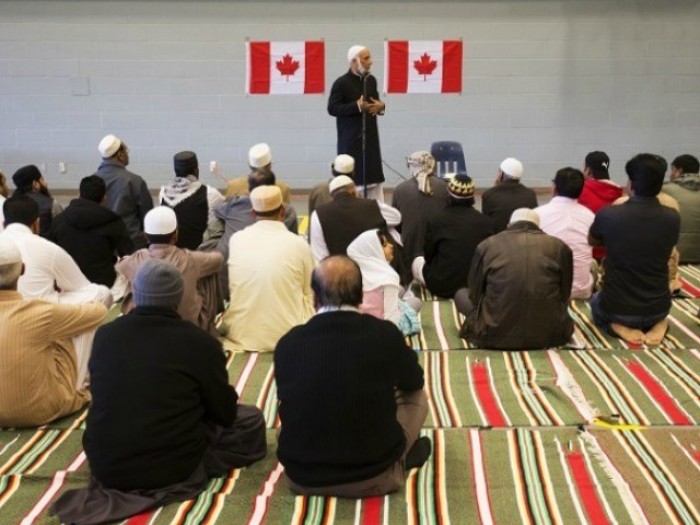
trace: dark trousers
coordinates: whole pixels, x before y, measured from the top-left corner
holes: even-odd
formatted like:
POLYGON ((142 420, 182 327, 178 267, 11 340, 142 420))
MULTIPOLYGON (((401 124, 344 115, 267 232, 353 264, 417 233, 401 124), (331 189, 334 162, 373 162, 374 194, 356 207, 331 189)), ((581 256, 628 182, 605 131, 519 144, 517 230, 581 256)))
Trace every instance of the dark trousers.
POLYGON ((122 520, 150 509, 171 503, 195 498, 204 489, 210 477, 221 477, 232 469, 246 466, 266 456, 266 428, 264 419, 260 410, 253 406, 239 405, 236 420, 229 428, 210 424, 207 434, 209 445, 200 463, 195 470, 187 479, 172 485, 158 489, 123 491, 104 487, 98 480, 91 476, 87 487, 80 489, 67 491, 53 505, 49 513, 58 515, 62 523, 68 523, 78 525, 94 525, 122 520))

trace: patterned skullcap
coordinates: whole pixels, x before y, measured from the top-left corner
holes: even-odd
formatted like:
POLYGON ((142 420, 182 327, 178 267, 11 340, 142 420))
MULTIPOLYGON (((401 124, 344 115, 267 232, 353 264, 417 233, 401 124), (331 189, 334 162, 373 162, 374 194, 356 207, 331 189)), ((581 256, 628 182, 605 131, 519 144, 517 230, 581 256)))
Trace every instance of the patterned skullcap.
POLYGON ((458 173, 452 177, 448 183, 447 189, 449 194, 456 199, 474 199, 475 185, 472 179, 465 173, 458 173))

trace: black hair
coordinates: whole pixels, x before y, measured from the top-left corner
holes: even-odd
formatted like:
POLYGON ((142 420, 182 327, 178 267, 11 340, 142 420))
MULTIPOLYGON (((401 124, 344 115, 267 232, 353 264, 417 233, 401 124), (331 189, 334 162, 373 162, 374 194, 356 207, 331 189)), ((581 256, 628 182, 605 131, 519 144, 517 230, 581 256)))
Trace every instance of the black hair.
POLYGON ((555 186, 557 195, 574 199, 578 199, 582 192, 584 185, 584 176, 581 171, 572 167, 566 167, 557 171, 553 182, 555 186))
POLYGON ((103 179, 96 175, 92 175, 83 178, 80 183, 79 189, 81 198, 89 200, 97 203, 101 202, 106 194, 106 185, 103 179))
POLYGON ((678 156, 673 160, 671 164, 676 168, 681 170, 683 174, 698 173, 700 170, 700 163, 696 157, 687 153, 682 155, 678 156))
POLYGON ((650 197, 658 195, 662 187, 667 166, 666 160, 662 157, 654 154, 644 153, 637 155, 628 161, 625 167, 626 172, 632 184, 632 189, 635 195, 650 197))
POLYGON ((3 205, 3 211, 5 224, 19 223, 30 227, 37 219, 40 213, 39 206, 36 201, 23 194, 15 194, 10 198, 6 199, 3 205))

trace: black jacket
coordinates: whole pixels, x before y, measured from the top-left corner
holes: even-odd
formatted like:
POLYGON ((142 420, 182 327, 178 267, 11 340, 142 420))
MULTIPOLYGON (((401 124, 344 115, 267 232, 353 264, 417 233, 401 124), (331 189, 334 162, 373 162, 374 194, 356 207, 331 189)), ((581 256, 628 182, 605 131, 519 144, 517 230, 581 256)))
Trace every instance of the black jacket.
MULTIPOLYGON (((367 114, 366 121, 366 160, 367 164, 366 179, 363 179, 362 132, 362 114, 358 108, 357 101, 363 94, 363 79, 349 70, 346 74, 338 78, 332 86, 328 102, 328 113, 336 118, 337 132, 337 153, 351 155, 355 161, 355 168, 354 181, 358 185, 380 183, 385 181, 383 172, 377 122, 377 116, 367 114)), ((368 102, 370 97, 379 100, 376 78, 370 74, 366 79, 367 89, 366 98, 368 102)))
POLYGON ((423 371, 418 362, 417 355, 407 347, 399 330, 392 323, 352 311, 336 311, 314 316, 307 324, 295 327, 279 340, 274 354, 275 370, 282 425, 279 437, 278 456, 291 480, 306 486, 325 486, 369 479, 383 471, 400 458, 406 446, 404 433, 396 418, 395 389, 414 391, 424 387, 423 371))
POLYGON ((89 363, 92 398, 83 444, 94 476, 106 487, 124 490, 161 488, 187 479, 201 461, 208 445, 206 433, 208 423, 229 427, 234 421, 237 411, 237 393, 229 383, 221 344, 201 328, 181 319, 175 311, 153 307, 137 309, 98 329, 89 363))
POLYGON ((506 229, 513 211, 519 208, 529 208, 533 209, 538 206, 536 194, 532 189, 526 187, 516 180, 505 180, 500 184, 489 189, 482 196, 482 212, 493 220, 496 234, 506 229))
POLYGON ((526 221, 519 221, 509 226, 505 231, 490 237, 479 244, 473 257, 469 277, 469 296, 476 309, 466 319, 463 333, 469 341, 483 348, 506 349, 528 349, 556 347, 567 343, 573 331, 573 322, 567 311, 573 276, 573 258, 571 249, 559 239, 545 234, 535 225, 526 221))
POLYGON ((494 233, 493 221, 472 207, 453 204, 438 212, 427 224, 425 239, 425 265, 422 273, 427 287, 432 293, 441 297, 452 298, 459 288, 466 287, 469 270, 474 252, 479 243, 494 233))
POLYGON ((348 246, 357 236, 365 231, 376 228, 381 229, 387 229, 386 222, 381 213, 378 203, 372 199, 357 198, 346 192, 342 192, 335 195, 331 202, 320 207, 316 211, 323 233, 324 238, 330 255, 345 255, 348 246))
POLYGON ((85 199, 74 199, 64 211, 53 219, 48 239, 64 248, 73 258, 87 278, 92 282, 111 287, 116 277, 114 266, 116 259, 115 254, 120 256, 129 255, 134 251, 134 245, 120 216, 98 203, 85 199))

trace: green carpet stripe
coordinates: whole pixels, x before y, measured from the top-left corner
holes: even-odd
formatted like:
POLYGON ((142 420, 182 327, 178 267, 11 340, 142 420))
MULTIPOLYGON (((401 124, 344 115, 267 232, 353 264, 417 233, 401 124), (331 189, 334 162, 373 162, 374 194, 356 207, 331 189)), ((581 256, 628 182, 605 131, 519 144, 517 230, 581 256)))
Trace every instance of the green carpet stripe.
POLYGON ((663 464, 658 462, 650 453, 645 443, 639 439, 637 432, 620 432, 619 435, 631 446, 637 457, 644 465, 662 490, 664 495, 674 510, 677 517, 684 523, 689 524, 698 523, 700 516, 688 503, 687 497, 674 480, 670 479, 666 473, 667 469, 663 464))
POLYGON ((536 518, 536 522, 541 525, 551 525, 552 523, 543 490, 543 481, 541 478, 533 443, 530 432, 519 428, 516 432, 516 439, 518 443, 523 471, 525 475, 528 500, 536 518))
POLYGON ((650 354, 658 361, 660 365, 664 366, 670 375, 671 375, 688 390, 695 394, 695 400, 700 403, 700 380, 688 366, 679 359, 671 352, 660 349, 651 350, 650 354))
POLYGON ((580 358, 581 366, 586 368, 588 373, 595 377, 598 384, 606 393, 611 402, 611 408, 615 409, 620 415, 625 423, 632 424, 648 424, 647 420, 642 418, 638 412, 630 405, 617 384, 611 380, 610 376, 606 370, 599 366, 599 362, 587 352, 582 352, 575 355, 580 358))
POLYGON ((556 415, 552 413, 551 407, 547 406, 544 396, 537 385, 536 370, 529 365, 526 352, 513 353, 513 361, 520 386, 529 405, 537 415, 539 419, 539 424, 544 425, 554 425, 556 415))

